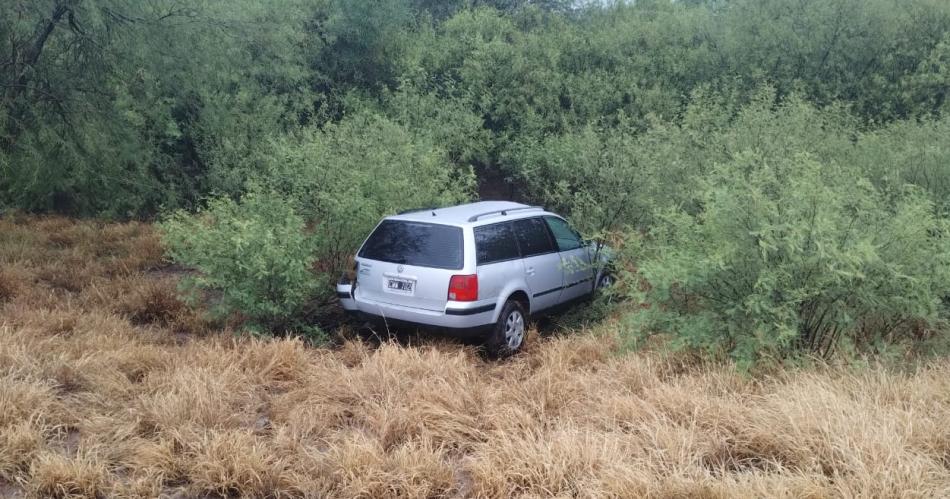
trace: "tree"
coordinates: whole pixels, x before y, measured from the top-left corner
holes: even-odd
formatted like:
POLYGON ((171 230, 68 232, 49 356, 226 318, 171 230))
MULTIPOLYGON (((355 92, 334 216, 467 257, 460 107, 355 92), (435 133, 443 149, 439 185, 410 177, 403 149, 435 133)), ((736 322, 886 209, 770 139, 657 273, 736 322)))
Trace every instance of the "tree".
POLYGON ((0 50, 11 57, 0 64, 12 70, 0 72, 0 120, 0 154, 6 158, 0 178, 0 202, 30 210, 125 216, 152 215, 162 207, 190 206, 214 187, 207 183, 208 166, 236 148, 246 150, 265 126, 268 133, 298 119, 304 106, 298 91, 307 77, 300 51, 293 46, 304 22, 295 32, 282 28, 314 2, 290 0, 276 13, 253 2, 207 2, 195 4, 171 0, 136 2, 125 0, 53 0, 37 2, 15 2, 12 9, 0 11, 0 50))

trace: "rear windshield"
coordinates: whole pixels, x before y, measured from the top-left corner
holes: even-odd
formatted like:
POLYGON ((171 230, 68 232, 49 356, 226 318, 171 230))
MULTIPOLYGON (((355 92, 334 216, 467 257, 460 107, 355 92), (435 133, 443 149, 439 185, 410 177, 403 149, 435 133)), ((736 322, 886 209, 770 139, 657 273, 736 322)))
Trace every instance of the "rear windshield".
POLYGON ((359 253, 359 257, 380 261, 418 266, 460 270, 463 266, 463 240, 462 229, 458 227, 427 223, 396 220, 384 220, 368 238, 359 253))

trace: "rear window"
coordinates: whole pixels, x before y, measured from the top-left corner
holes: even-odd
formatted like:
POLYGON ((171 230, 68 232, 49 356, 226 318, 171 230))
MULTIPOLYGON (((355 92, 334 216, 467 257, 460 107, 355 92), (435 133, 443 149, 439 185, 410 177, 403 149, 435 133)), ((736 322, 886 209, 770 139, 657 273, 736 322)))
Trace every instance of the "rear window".
POLYGON ((359 253, 359 257, 380 261, 418 266, 460 270, 463 266, 463 243, 462 228, 429 223, 393 220, 384 220, 368 238, 359 253))
POLYGON ((482 265, 519 258, 519 251, 509 222, 478 227, 474 229, 474 234, 477 252, 477 264, 482 265))

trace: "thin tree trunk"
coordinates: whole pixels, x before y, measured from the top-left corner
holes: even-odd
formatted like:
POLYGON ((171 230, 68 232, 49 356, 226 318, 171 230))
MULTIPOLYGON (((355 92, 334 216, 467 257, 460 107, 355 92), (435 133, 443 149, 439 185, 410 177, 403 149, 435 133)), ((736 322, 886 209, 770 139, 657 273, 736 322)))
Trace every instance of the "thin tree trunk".
POLYGON ((36 27, 32 40, 20 63, 14 62, 12 70, 13 79, 4 92, 2 106, 8 113, 7 130, 5 139, 1 144, 6 148, 12 147, 22 129, 22 113, 17 113, 15 108, 18 100, 28 89, 32 71, 39 62, 48 41, 58 24, 75 6, 81 0, 63 0, 55 5, 50 17, 41 21, 36 27))

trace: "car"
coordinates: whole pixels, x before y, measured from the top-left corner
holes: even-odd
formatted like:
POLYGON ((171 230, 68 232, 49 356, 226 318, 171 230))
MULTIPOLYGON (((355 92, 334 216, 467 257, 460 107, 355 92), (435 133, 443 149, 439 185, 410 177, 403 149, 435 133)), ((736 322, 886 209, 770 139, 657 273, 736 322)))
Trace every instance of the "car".
POLYGON ((355 256, 354 273, 341 279, 335 288, 342 307, 362 318, 387 327, 406 324, 437 329, 460 336, 479 336, 485 338, 491 351, 500 355, 513 354, 523 347, 528 319, 547 314, 571 302, 586 298, 612 283, 609 248, 584 239, 564 218, 540 207, 505 201, 485 201, 455 206, 411 211, 384 218, 365 240, 355 256))

